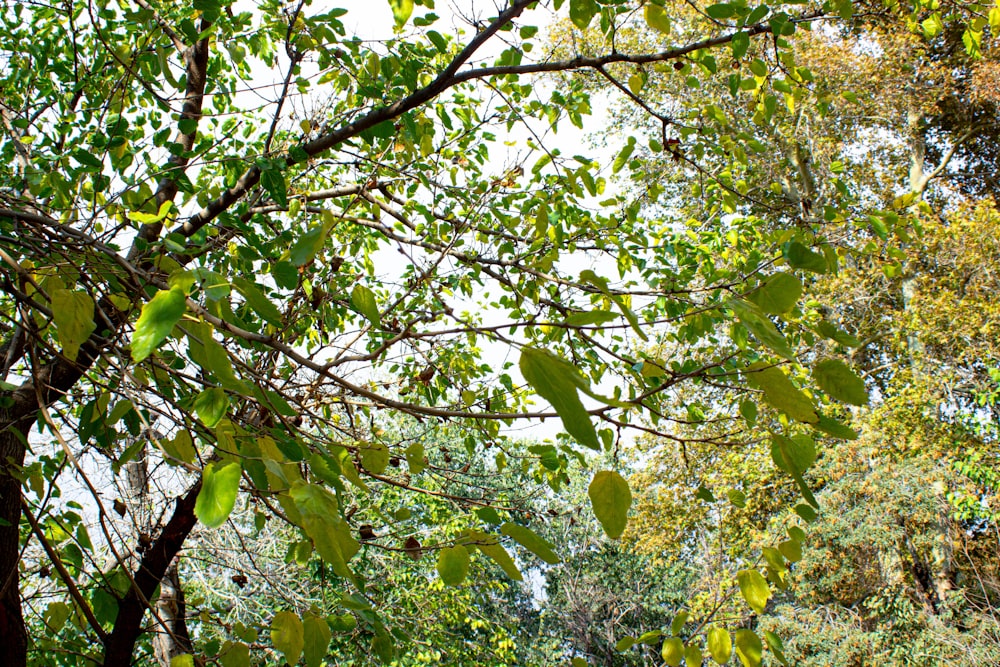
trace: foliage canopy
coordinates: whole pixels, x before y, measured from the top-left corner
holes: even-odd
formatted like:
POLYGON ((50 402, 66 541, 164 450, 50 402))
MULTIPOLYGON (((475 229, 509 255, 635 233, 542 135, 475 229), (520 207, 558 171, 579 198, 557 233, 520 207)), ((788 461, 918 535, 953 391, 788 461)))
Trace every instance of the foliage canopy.
MULTIPOLYGON (((966 107, 916 97, 909 116, 922 137, 961 136, 961 142, 923 141, 905 191, 888 199, 846 148, 805 155, 802 118, 849 133, 858 100, 848 73, 816 82, 803 30, 837 32, 860 59, 878 30, 905 37, 902 48, 928 49, 957 98, 985 48, 1000 10, 925 2, 903 5, 626 2, 516 0, 486 11, 458 7, 443 19, 432 1, 391 0, 391 36, 375 40, 350 29, 353 14, 342 8, 261 0, 250 10, 218 0, 12 3, 2 10, 0 92, 6 169, 0 176, 0 325, 4 333, 0 405, 0 618, 11 663, 130 665, 151 653, 163 664, 247 665, 259 655, 318 666, 341 632, 364 642, 363 654, 385 663, 430 650, 384 620, 385 581, 421 587, 436 563, 435 592, 471 614, 479 604, 462 585, 469 577, 521 580, 527 563, 553 564, 562 557, 536 500, 587 478, 589 505, 608 537, 625 533, 633 495, 615 460, 636 433, 718 451, 760 437, 805 521, 819 506, 809 474, 825 441, 856 438, 841 404, 867 405, 867 384, 851 369, 851 349, 859 347, 812 285, 878 256, 887 279, 904 275, 913 220, 931 208, 923 194, 955 156, 992 136, 988 90, 966 107), (253 540, 269 534, 287 547, 286 563, 311 568, 327 607, 318 606, 312 585, 261 588, 270 617, 228 621, 212 586, 187 601, 178 559, 196 553, 243 590, 253 540), (565 148, 557 132, 586 127, 596 87, 617 94, 627 107, 627 130, 607 160, 565 148), (544 419, 557 419, 565 432, 553 441, 524 443, 511 430, 544 419), (859 8, 876 16, 875 27, 853 18, 859 8), (602 453, 597 473, 585 472, 593 450, 602 453), (664 165, 681 169, 658 183, 664 165), (212 539, 234 551, 212 553, 212 539), (780 165, 757 169, 772 154, 780 165)), ((714 623, 721 604, 703 610, 686 642, 657 631, 636 641, 658 645, 668 665, 736 655, 758 665, 764 649, 783 661, 778 635, 714 623)), ((740 569, 737 588, 753 612, 763 613, 804 541, 793 531, 765 563, 740 569)), ((493 591, 495 603, 528 604, 504 584, 493 591)), ((985 172, 995 156, 985 150, 964 156, 985 172)), ((501 632, 491 655, 514 654, 501 632)))

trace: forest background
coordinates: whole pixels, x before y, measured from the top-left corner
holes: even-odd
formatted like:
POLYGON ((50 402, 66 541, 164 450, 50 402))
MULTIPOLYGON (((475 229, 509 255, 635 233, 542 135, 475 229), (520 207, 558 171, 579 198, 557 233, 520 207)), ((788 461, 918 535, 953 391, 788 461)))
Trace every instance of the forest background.
POLYGON ((994 42, 1000 6, 958 2, 725 3, 592 0, 436 8, 432 0, 391 0, 385 40, 353 34, 358 18, 339 8, 265 0, 248 9, 216 0, 7 2, 1 14, 0 279, 0 629, 9 665, 401 665, 1000 664, 997 406, 1000 230, 996 199, 1000 73, 994 42), (566 149, 566 129, 590 133, 593 144, 566 149), (544 421, 561 432, 547 439, 528 426, 544 421))

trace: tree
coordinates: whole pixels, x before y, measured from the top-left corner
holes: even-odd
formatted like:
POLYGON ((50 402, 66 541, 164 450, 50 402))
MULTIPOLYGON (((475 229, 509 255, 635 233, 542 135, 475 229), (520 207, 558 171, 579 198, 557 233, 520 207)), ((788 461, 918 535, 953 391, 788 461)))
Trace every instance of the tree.
MULTIPOLYGON (((625 194, 606 199, 601 161, 561 152, 551 139, 560 124, 582 127, 591 105, 583 82, 539 78, 550 73, 595 70, 667 127, 620 72, 679 66, 692 79, 760 86, 753 78, 724 70, 764 40, 786 77, 769 83, 796 99, 808 81, 787 39, 799 28, 849 12, 847 2, 802 9, 725 3, 685 13, 671 34, 671 7, 574 0, 560 10, 578 27, 600 26, 600 48, 592 55, 538 58, 536 3, 516 0, 489 14, 457 16, 451 32, 429 2, 391 1, 396 31, 381 42, 350 33, 342 10, 261 1, 253 14, 216 2, 14 4, 4 11, 3 156, 16 168, 2 175, 0 218, 4 341, 0 441, 0 622, 12 665, 57 659, 127 665, 154 643, 160 660, 215 659, 246 665, 258 634, 226 627, 226 644, 195 647, 186 628, 182 555, 195 529, 218 529, 239 501, 294 528, 345 590, 365 591, 352 562, 367 534, 351 522, 355 496, 392 486, 418 497, 439 494, 428 479, 458 479, 463 490, 447 492, 461 508, 505 508, 466 474, 476 459, 487 458, 497 474, 508 463, 540 465, 539 479, 558 489, 586 448, 615 450, 631 427, 658 434, 676 389, 695 383, 759 392, 782 424, 783 466, 808 498, 791 431, 842 430, 800 387, 810 385, 790 345, 829 333, 813 305, 799 307, 803 270, 827 272, 837 261, 812 231, 818 217, 788 218, 785 230, 756 230, 756 217, 730 218, 750 196, 739 182, 713 176, 698 214, 714 231, 701 239, 670 228, 664 216, 625 194), (461 425, 463 448, 429 460, 426 445, 386 428, 400 415, 461 425), (570 437, 536 449, 514 443, 501 426, 557 416, 570 437), (628 52, 616 48, 618 33, 632 25, 677 42, 628 52), (504 150, 508 129, 526 131, 522 152, 504 150), (76 637, 69 645, 51 639, 60 630, 76 637), (553 408, 534 407, 535 393, 553 408)), ((505 546, 518 542, 545 559, 551 556, 523 518, 513 515, 496 530, 469 524, 437 547, 452 573, 469 555, 494 560, 509 577, 518 574, 505 546)), ((684 127, 684 137, 699 138, 691 162, 764 150, 709 108, 703 122, 684 127)), ((302 650, 328 636, 307 608, 275 612, 267 644, 294 664, 302 650)), ((589 486, 596 516, 612 538, 624 530, 630 494, 622 476, 604 469, 589 486)), ((843 362, 826 360, 812 374, 833 398, 861 402, 858 380, 843 362)), ((672 159, 687 159, 674 139, 661 132, 649 144, 672 159)), ((392 633, 382 627, 371 650, 386 661, 394 654, 392 633)), ((901 16, 940 16, 918 3, 901 16)), ((628 145, 611 168, 631 169, 628 145)), ((307 664, 317 664, 325 648, 305 652, 307 664)))

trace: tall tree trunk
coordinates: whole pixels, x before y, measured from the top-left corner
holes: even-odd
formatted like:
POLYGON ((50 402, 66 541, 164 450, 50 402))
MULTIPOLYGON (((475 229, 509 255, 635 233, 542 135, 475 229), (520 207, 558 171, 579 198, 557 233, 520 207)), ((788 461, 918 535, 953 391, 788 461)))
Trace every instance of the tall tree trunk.
MULTIPOLYGON (((940 508, 937 519, 935 535, 931 552, 930 573, 933 585, 929 594, 933 595, 935 610, 940 612, 948 594, 954 587, 954 563, 949 506, 946 499, 947 487, 946 482, 938 481, 934 485, 940 508)), ((916 204, 921 200, 930 180, 943 171, 958 145, 966 139, 958 139, 931 171, 926 169, 926 138, 923 126, 923 116, 917 108, 911 105, 907 114, 910 153, 909 188, 915 199, 910 212, 917 213, 916 204)), ((913 377, 919 380, 924 374, 923 357, 925 349, 914 325, 907 323, 907 355, 913 377)), ((910 313, 919 288, 917 274, 908 265, 905 269, 901 287, 904 313, 910 313)))
POLYGON ((176 558, 168 568, 160 584, 160 593, 155 606, 155 614, 164 627, 154 628, 153 645, 155 658, 162 667, 170 667, 172 658, 180 655, 193 654, 193 645, 186 624, 186 605, 179 573, 179 563, 176 558))
POLYGON ((21 482, 17 474, 24 461, 25 451, 25 432, 24 425, 13 420, 9 410, 3 408, 0 412, 0 423, 7 425, 0 433, 0 635, 3 639, 4 664, 19 667, 26 665, 28 640, 21 607, 19 568, 20 542, 19 529, 21 518, 21 482))

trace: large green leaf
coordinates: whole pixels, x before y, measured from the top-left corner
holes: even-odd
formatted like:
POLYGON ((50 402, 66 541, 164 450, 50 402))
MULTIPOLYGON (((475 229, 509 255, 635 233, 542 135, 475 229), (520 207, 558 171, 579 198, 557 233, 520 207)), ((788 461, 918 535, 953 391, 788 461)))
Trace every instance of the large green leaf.
POLYGON ((368 288, 358 283, 353 289, 351 295, 351 305, 374 326, 380 326, 380 320, 381 316, 374 293, 368 288))
POLYGON ((863 380, 854 373, 846 363, 836 359, 828 359, 815 364, 813 371, 813 376, 820 388, 833 398, 852 405, 863 406, 868 403, 869 397, 863 380))
POLYGON ((270 634, 272 642, 276 650, 283 654, 285 662, 291 665, 296 665, 304 647, 304 627, 300 618, 290 610, 276 613, 271 622, 270 634))
POLYGON ((195 400, 194 407, 196 413, 201 421, 209 428, 213 428, 225 417, 229 404, 229 400, 224 390, 214 386, 199 393, 195 400))
POLYGON ((684 646, 683 641, 679 638, 666 638, 661 648, 661 656, 666 665, 673 667, 679 667, 684 659, 684 646))
POLYGON ((709 653, 714 661, 719 664, 725 664, 729 662, 732 654, 732 642, 731 637, 728 631, 718 626, 711 626, 707 632, 707 646, 709 653))
POLYGON ((80 347, 97 327, 94 318, 95 307, 93 299, 87 293, 55 288, 50 294, 51 298, 53 320, 58 338, 63 349, 64 356, 71 360, 76 360, 80 347))
POLYGON ((242 277, 233 278, 233 284, 246 300, 249 307, 268 323, 277 326, 281 324, 281 313, 273 303, 266 297, 264 293, 256 284, 242 277))
POLYGON ((560 559, 553 549, 553 545, 528 528, 512 522, 506 522, 501 527, 501 533, 513 539, 526 549, 534 554, 547 563, 552 564, 560 563, 560 559))
POLYGON ((754 611, 759 614, 763 613, 770 595, 770 590, 766 580, 758 570, 752 568, 739 571, 737 575, 738 584, 742 595, 745 600, 754 611))
POLYGON ((596 431, 578 394, 578 389, 588 384, 575 367, 554 354, 535 348, 526 347, 522 351, 519 366, 524 378, 540 396, 551 404, 562 421, 566 431, 582 444, 595 450, 599 450, 600 446, 596 431))
POLYGON ((736 631, 735 640, 736 651, 738 656, 745 667, 758 667, 762 662, 763 645, 760 639, 753 631, 746 629, 740 629, 736 631))
POLYGON ((784 372, 780 368, 773 366, 769 367, 762 363, 758 363, 751 366, 745 376, 750 384, 762 390, 766 399, 771 405, 780 410, 796 421, 813 424, 820 419, 815 411, 813 401, 804 393, 796 387, 784 372))
POLYGON ((143 306, 133 336, 131 346, 131 354, 134 361, 139 362, 144 361, 161 344, 184 314, 186 309, 186 297, 183 291, 178 288, 158 291, 150 301, 143 306))
POLYGON ((223 645, 219 655, 219 664, 223 667, 250 667, 251 662, 249 646, 246 643, 227 641, 223 645))
POLYGON ((370 473, 377 475, 382 474, 388 466, 390 458, 390 453, 386 445, 380 442, 376 441, 372 442, 360 443, 358 451, 362 467, 370 473))
POLYGON ((297 267, 301 267, 311 262, 317 253, 322 247, 327 235, 327 227, 324 225, 319 225, 312 228, 307 231, 293 243, 289 251, 289 257, 291 264, 297 267))
POLYGON ((754 304, 737 299, 728 302, 728 306, 733 310, 741 324, 761 343, 784 358, 792 361, 796 360, 796 355, 781 332, 777 329, 772 321, 754 304))
POLYGON ((621 475, 614 471, 601 471, 596 473, 588 489, 588 494, 595 514, 607 535, 613 539, 620 538, 627 524, 627 515, 632 502, 632 495, 627 482, 621 475))
POLYGON ((202 523, 210 528, 214 528, 222 525, 233 509, 239 489, 239 484, 241 477, 241 465, 237 462, 224 463, 218 461, 207 464, 203 472, 202 486, 199 492, 194 509, 195 514, 202 523))
POLYGON ((331 631, 326 619, 310 612, 303 618, 304 644, 304 657, 307 667, 320 667, 327 654, 331 638, 331 631))
POLYGON ((396 26, 400 28, 406 24, 412 14, 414 7, 414 0, 388 0, 394 17, 396 26))
POLYGON ((449 586, 456 586, 463 583, 468 573, 470 559, 468 550, 462 544, 440 549, 437 560, 437 570, 442 581, 449 586))
POLYGON ((592 19, 598 12, 599 8, 595 0, 570 0, 570 7, 569 11, 571 20, 576 27, 582 30, 586 28, 590 23, 592 19))
POLYGON ((824 256, 813 251, 801 243, 792 240, 783 247, 783 254, 786 261, 792 268, 804 269, 810 271, 820 274, 826 273, 828 269, 827 261, 824 256))
POLYGON ((296 482, 289 493, 301 517, 306 534, 312 539, 317 551, 339 576, 353 580, 353 574, 348 566, 350 560, 361 547, 351 535, 348 526, 340 517, 337 500, 335 496, 320 485, 296 482))
POLYGON ((771 434, 771 456, 778 468, 786 472, 800 474, 804 472, 815 462, 817 454, 814 441, 809 437, 803 434, 798 434, 792 437, 788 437, 778 434, 771 434))
POLYGON ((500 543, 496 536, 477 530, 468 530, 466 534, 465 544, 470 547, 474 547, 498 564, 508 577, 515 581, 522 581, 523 577, 510 555, 500 543))
POLYGON ((669 16, 664 8, 650 2, 646 2, 644 9, 644 18, 648 26, 665 35, 669 35, 671 31, 671 22, 669 16))
POLYGON ((793 274, 786 272, 780 272, 769 277, 753 296, 753 300, 764 312, 772 314, 782 314, 792 309, 802 295, 803 288, 800 280, 793 274))

